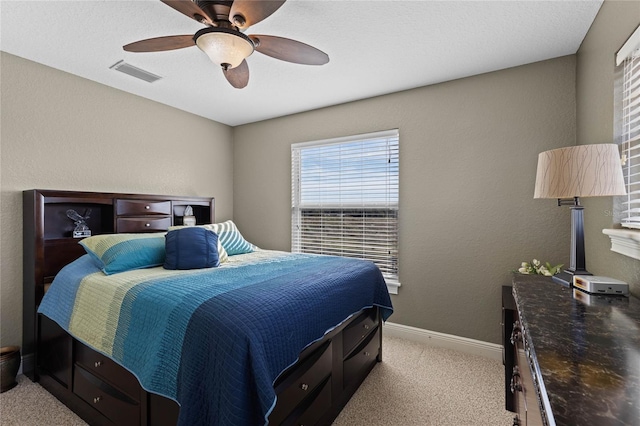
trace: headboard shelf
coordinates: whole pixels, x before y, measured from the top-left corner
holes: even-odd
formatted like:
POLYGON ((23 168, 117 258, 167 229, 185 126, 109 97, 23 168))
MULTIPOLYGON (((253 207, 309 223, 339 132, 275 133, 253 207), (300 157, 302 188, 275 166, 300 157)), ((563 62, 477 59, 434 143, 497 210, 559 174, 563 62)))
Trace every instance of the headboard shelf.
POLYGON ((112 204, 96 203, 91 202, 85 203, 78 202, 70 203, 49 203, 45 202, 44 207, 44 240, 62 238, 73 238, 74 222, 65 214, 69 210, 73 210, 83 216, 90 215, 86 222, 89 228, 95 234, 114 233, 114 213, 112 204))
POLYGON ((201 203, 193 202, 183 203, 174 203, 173 208, 174 226, 183 225, 183 219, 185 210, 187 206, 191 206, 193 210, 193 214, 196 218, 196 224, 202 224, 207 223, 207 220, 209 212, 209 206, 205 205, 201 203))
MULTIPOLYGON (((110 193, 46 190, 35 189, 23 191, 23 354, 34 353, 37 330, 36 312, 45 290, 62 267, 83 255, 85 250, 77 243, 82 239, 73 237, 74 221, 67 216, 67 210, 72 209, 82 216, 91 208, 90 216, 86 221, 92 235, 123 232, 165 231, 172 225, 182 225, 184 212, 188 204, 192 207, 197 224, 214 223, 214 198, 189 196, 171 196, 144 194, 110 193), (117 204, 130 204, 142 203, 142 210, 118 213, 117 204), (152 205, 165 205, 167 209, 150 215, 145 209, 145 204, 148 200, 150 211, 152 205)), ((33 379, 36 370, 31 366, 23 372, 33 379)))

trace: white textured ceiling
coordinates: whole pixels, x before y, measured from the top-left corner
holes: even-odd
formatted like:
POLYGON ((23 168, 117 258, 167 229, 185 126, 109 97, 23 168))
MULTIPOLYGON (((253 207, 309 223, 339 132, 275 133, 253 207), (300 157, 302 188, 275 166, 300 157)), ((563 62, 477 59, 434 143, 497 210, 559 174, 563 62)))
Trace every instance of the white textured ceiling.
POLYGON ((599 0, 515 1, 397 1, 289 0, 271 16, 246 30, 246 34, 269 34, 295 39, 317 47, 329 55, 331 61, 323 66, 307 66, 280 61, 255 52, 248 60, 251 81, 245 89, 233 89, 221 73, 197 47, 157 53, 132 53, 123 51, 121 46, 137 40, 160 36, 194 33, 203 26, 156 0, 134 1, 57 1, 22 1, 4 0, 0 2, 1 27, 0 50, 220 122, 233 126, 441 82, 576 53, 603 2, 599 0), (108 68, 120 60, 162 76, 160 81, 148 83, 108 68))

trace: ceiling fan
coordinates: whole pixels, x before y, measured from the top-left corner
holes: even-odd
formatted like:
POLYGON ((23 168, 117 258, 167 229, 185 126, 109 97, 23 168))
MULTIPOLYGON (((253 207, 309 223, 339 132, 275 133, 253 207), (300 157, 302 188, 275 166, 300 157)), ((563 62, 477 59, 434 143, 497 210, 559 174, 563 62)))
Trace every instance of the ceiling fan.
POLYGON ((234 88, 243 88, 247 86, 249 78, 249 71, 246 58, 256 51, 274 58, 294 63, 312 65, 322 65, 330 62, 327 54, 302 42, 286 38, 267 35, 245 35, 242 31, 268 17, 284 4, 286 0, 232 0, 228 1, 218 0, 211 1, 189 0, 160 0, 166 5, 207 26, 192 35, 175 35, 147 39, 124 45, 123 50, 131 52, 152 52, 179 49, 196 45, 209 56, 214 63, 220 65, 226 78, 234 88))

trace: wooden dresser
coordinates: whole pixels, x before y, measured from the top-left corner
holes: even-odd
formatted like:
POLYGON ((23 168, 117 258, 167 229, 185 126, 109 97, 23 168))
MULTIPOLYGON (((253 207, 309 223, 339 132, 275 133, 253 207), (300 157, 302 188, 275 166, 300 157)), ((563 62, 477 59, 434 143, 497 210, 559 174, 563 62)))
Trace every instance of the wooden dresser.
POLYGON ((634 297, 589 295, 554 282, 548 277, 515 275, 511 291, 503 288, 503 314, 505 319, 513 318, 513 322, 504 321, 505 375, 507 409, 515 411, 514 425, 566 425, 579 426, 640 425, 640 300, 634 297))

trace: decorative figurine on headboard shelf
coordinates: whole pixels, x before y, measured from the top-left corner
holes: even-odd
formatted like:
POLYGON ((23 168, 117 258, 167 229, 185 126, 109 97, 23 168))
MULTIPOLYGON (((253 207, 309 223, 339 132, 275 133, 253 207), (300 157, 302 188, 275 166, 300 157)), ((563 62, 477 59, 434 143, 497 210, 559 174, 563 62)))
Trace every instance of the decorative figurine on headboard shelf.
POLYGON ((183 218, 183 225, 186 226, 195 226, 196 224, 196 219, 194 215, 193 214, 193 208, 189 205, 187 205, 185 209, 184 215, 183 218))
POLYGON ((88 226, 86 222, 89 218, 91 213, 91 209, 86 209, 83 216, 82 216, 72 209, 68 209, 66 212, 67 217, 73 220, 76 226, 73 232, 73 238, 82 238, 86 237, 91 236, 91 231, 88 226))

